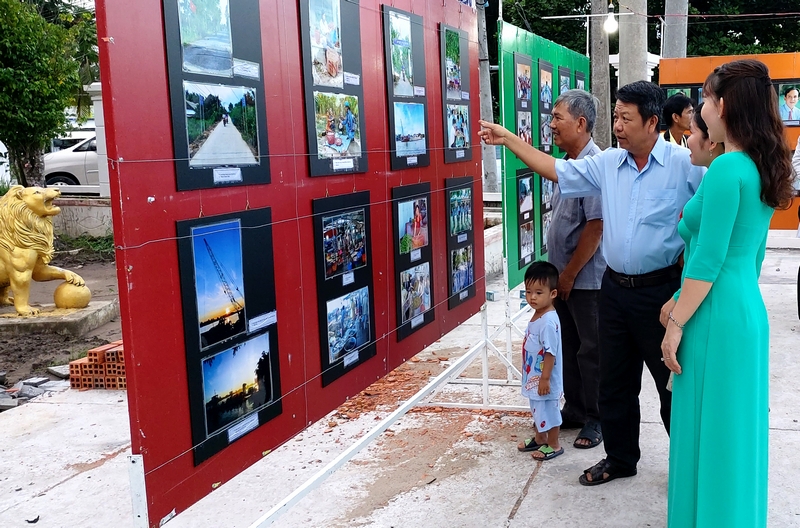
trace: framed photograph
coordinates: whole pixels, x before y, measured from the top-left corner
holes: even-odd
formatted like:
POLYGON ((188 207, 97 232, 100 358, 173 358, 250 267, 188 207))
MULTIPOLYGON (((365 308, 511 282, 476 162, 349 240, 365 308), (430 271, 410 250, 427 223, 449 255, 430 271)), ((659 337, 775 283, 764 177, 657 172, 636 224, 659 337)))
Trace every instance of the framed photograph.
POLYGON ((800 79, 799 81, 778 84, 778 94, 779 114, 785 126, 800 126, 800 109, 797 105, 800 94, 800 79))
POLYGON ((428 207, 428 196, 398 203, 397 207, 398 211, 398 225, 399 253, 403 255, 427 246, 429 242, 428 207))
POLYGON ((397 340, 400 341, 436 319, 433 307, 433 280, 431 272, 433 265, 432 236, 430 183, 420 183, 392 188, 393 216, 396 235, 394 261, 395 271, 397 327, 397 340))
POLYGON ((371 338, 370 327, 370 301, 369 288, 367 286, 326 302, 329 364, 334 364, 340 361, 346 361, 346 356, 354 355, 357 361, 359 349, 368 344, 371 338))
POLYGON ((525 213, 529 213, 533 211, 532 187, 532 177, 530 172, 525 171, 525 175, 518 178, 518 211, 520 215, 524 215, 525 213))
POLYGON ((517 112, 517 113, 517 135, 527 143, 527 144, 532 145, 532 114, 528 111, 517 112))
POLYGON ((531 64, 518 62, 515 64, 516 70, 516 99, 531 101, 531 96, 532 79, 531 74, 531 64))
POLYGON ((311 177, 367 172, 368 166, 363 99, 360 28, 360 9, 358 0, 300 0, 300 23, 306 121, 306 134, 309 151, 309 169, 311 177))
POLYGON ((427 100, 424 39, 424 24, 421 16, 399 10, 385 4, 381 6, 383 17, 384 54, 386 67, 387 89, 389 117, 388 122, 389 130, 391 170, 399 170, 412 167, 424 167, 430 164, 427 115, 427 100))
POLYGON ((473 248, 472 244, 461 248, 459 248, 450 252, 450 280, 451 288, 450 295, 454 296, 474 286, 474 271, 473 248))
POLYGON ((269 332, 262 334, 203 359, 202 366, 203 401, 204 405, 206 434, 210 436, 230 427, 236 422, 274 402, 277 396, 274 390, 275 374, 272 367, 269 332))
POLYGON ((246 331, 246 325, 243 266, 240 219, 235 219, 230 221, 190 228, 193 254, 195 290, 198 316, 197 321, 201 349, 205 349, 218 343, 230 340, 246 331))
POLYGON ((515 107, 518 112, 524 112, 531 113, 533 109, 532 84, 532 60, 530 56, 518 53, 514 53, 515 89, 515 107))
POLYGON ((541 256, 544 256, 547 252, 547 235, 552 218, 552 199, 555 187, 555 184, 551 181, 540 177, 541 194, 540 207, 540 221, 541 231, 540 235, 542 243, 541 256))
POLYGON ((233 78, 233 49, 229 0, 213 0, 198 2, 199 6, 190 0, 177 0, 178 9, 183 71, 187 73, 233 78))
POLYGON ((440 37, 442 80, 442 103, 444 110, 444 129, 446 133, 445 137, 444 162, 449 163, 468 161, 472 159, 472 143, 470 137, 470 114, 469 110, 470 92, 469 45, 467 32, 444 24, 440 24, 440 37))
POLYGON ((318 159, 343 158, 360 158, 362 154, 361 147, 361 132, 359 124, 359 102, 358 97, 351 95, 314 91, 315 132, 317 139, 317 151, 318 159))
POLYGON ((363 267, 367 266, 367 258, 366 247, 367 243, 366 222, 366 210, 362 208, 328 216, 322 216, 322 244, 324 253, 325 269, 325 279, 327 280, 363 267))
POLYGON ((376 354, 375 340, 372 335, 374 330, 374 307, 371 262, 369 191, 312 200, 317 267, 317 291, 319 322, 321 371, 322 385, 327 386, 376 354))
POLYGON ((552 131, 551 127, 552 117, 551 113, 544 113, 540 115, 540 134, 539 143, 541 150, 548 153, 552 152, 552 131))
POLYGON ((516 259, 519 269, 523 269, 533 261, 535 244, 534 235, 534 207, 533 192, 534 174, 529 168, 525 167, 517 170, 516 179, 518 192, 517 199, 518 204, 516 225, 519 227, 517 245, 512 244, 511 238, 509 242, 509 262, 515 258, 511 255, 512 247, 518 252, 516 259))
POLYGON ((445 180, 445 202, 447 217, 447 223, 448 286, 448 308, 453 309, 476 294, 474 270, 474 247, 473 200, 474 188, 473 179, 468 176, 459 178, 449 178, 445 180))
POLYGON ((560 66, 558 67, 559 85, 559 95, 571 89, 571 74, 570 69, 565 67, 560 66))
POLYGON ((308 30, 310 45, 310 57, 305 58, 312 63, 312 82, 314 86, 318 86, 342 89, 344 85, 344 74, 341 39, 342 31, 340 0, 308 0, 308 30))
POLYGON ((163 4, 166 33, 167 60, 177 191, 193 190, 225 186, 270 183, 264 89, 262 74, 259 4, 258 0, 205 0, 201 2, 185 0, 165 0, 163 4))
POLYGON ((551 114, 554 92, 553 91, 553 68, 552 64, 542 59, 539 59, 539 84, 538 95, 540 114, 551 114))
POLYGON ((586 84, 586 73, 579 71, 575 71, 575 88, 578 89, 588 91, 586 84))
POLYGON ((523 260, 533 255, 534 251, 534 231, 533 222, 524 223, 520 228, 520 234, 519 238, 520 248, 520 259, 523 260))
POLYGON ((195 466, 282 412, 278 350, 278 337, 272 242, 271 209, 265 208, 177 222, 176 226, 192 436, 195 466))
POLYGON ((548 250, 547 238, 549 231, 552 219, 552 210, 542 214, 541 219, 541 225, 542 255, 546 254, 548 250))

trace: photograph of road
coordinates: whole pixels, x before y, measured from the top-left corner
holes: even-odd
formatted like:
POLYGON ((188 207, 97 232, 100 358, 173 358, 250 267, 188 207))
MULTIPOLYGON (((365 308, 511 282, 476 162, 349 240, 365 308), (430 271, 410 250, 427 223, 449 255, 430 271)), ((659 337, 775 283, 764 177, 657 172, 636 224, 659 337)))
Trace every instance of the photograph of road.
POLYGON ((402 315, 401 319, 403 324, 415 317, 422 314, 431 308, 430 267, 428 262, 422 264, 401 272, 400 277, 401 299, 402 315))
POLYGON ((447 120, 448 126, 447 130, 448 138, 448 144, 449 148, 466 148, 470 146, 469 135, 469 110, 467 105, 453 105, 447 104, 447 120))
POLYGON ((417 199, 398 203, 398 216, 399 240, 400 254, 406 254, 414 250, 428 245, 428 229, 427 198, 421 198, 417 199))
POLYGON ((453 100, 462 100, 461 70, 460 37, 458 32, 449 29, 445 29, 445 63, 446 85, 446 98, 453 100))
POLYGON ((549 110, 552 103, 553 94, 552 85, 553 87, 552 78, 552 72, 544 69, 540 69, 540 82, 539 99, 541 103, 541 107, 544 109, 549 110))
POLYGON ((570 89, 570 77, 568 72, 566 75, 559 73, 559 94, 563 93, 570 89))
POLYGON ((534 250, 534 239, 533 222, 529 222, 520 226, 520 259, 523 259, 528 256, 533 254, 534 250))
POLYGON ((526 64, 516 63, 516 88, 517 98, 523 100, 531 100, 531 66, 526 64))
POLYGON ((327 302, 327 320, 329 359, 329 364, 333 364, 347 354, 357 350, 370 341, 369 298, 369 290, 367 286, 353 292, 327 302))
POLYGON ((246 330, 241 232, 239 219, 227 222, 192 228, 191 232, 197 309, 201 348, 205 348, 236 336, 246 330))
POLYGON ((205 84, 184 81, 185 112, 189 149, 189 166, 194 168, 220 166, 246 166, 259 164, 256 95, 254 88, 205 84))
POLYGON ((532 116, 531 112, 523 112, 517 111, 517 135, 528 144, 532 146, 532 133, 531 124, 532 116))
POLYGON ((470 244, 469 246, 451 251, 451 268, 452 288, 451 295, 456 294, 472 285, 474 281, 473 247, 470 244))
POLYGON ((472 214, 471 199, 472 189, 459 189, 450 192, 450 235, 453 236, 472 229, 472 214))
POLYGON ((222 429, 239 419, 258 410, 275 399, 273 392, 273 376, 270 359, 269 333, 265 333, 205 359, 202 364, 203 392, 206 422, 206 431, 209 436, 222 429))
POLYGON ((393 96, 410 97, 414 95, 413 86, 413 74, 411 28, 411 21, 409 17, 392 11, 389 15, 389 24, 392 74, 393 82, 393 96))
POLYGON ((366 266, 367 262, 366 249, 366 235, 365 212, 364 208, 322 218, 323 232, 323 247, 325 262, 325 278, 329 279, 350 271, 366 266))
POLYGON ((313 85, 320 86, 343 88, 343 73, 341 39, 341 17, 340 0, 309 0, 309 15, 313 85))
POLYGON ((361 157, 361 147, 359 123, 359 102, 357 96, 314 91, 316 139, 319 159, 351 157, 361 157))
POLYGON ((532 199, 532 177, 528 176, 518 180, 518 196, 519 212, 521 215, 525 213, 533 210, 532 199))
POLYGON ((395 102, 394 107, 396 154, 397 157, 407 157, 425 154, 427 149, 425 131, 425 112, 424 105, 416 103, 411 103, 395 102))
POLYGON ((191 73, 229 77, 233 77, 233 56, 229 4, 228 0, 178 0, 180 34, 182 47, 183 71, 191 73))
POLYGON ((550 125, 552 121, 552 115, 549 113, 541 113, 540 116, 540 144, 546 152, 550 150, 552 146, 552 130, 550 125))

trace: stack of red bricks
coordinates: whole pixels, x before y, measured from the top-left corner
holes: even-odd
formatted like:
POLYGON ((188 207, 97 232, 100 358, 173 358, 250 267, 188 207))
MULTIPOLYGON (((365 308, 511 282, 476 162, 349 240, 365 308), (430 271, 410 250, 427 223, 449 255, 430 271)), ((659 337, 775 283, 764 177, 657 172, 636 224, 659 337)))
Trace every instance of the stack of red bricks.
POLYGON ((71 388, 85 390, 92 389, 123 390, 127 389, 125 362, 125 356, 122 341, 119 340, 88 351, 86 357, 70 362, 70 382, 71 388))

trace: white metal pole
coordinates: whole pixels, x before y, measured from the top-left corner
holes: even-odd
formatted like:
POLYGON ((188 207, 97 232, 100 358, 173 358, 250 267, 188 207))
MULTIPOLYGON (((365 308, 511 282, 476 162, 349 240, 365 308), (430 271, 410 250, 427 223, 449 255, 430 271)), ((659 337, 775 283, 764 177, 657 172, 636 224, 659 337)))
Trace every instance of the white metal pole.
POLYGON ((488 328, 488 317, 486 308, 486 304, 484 304, 481 313, 481 319, 482 323, 484 347, 482 357, 482 376, 483 382, 482 391, 483 403, 484 407, 488 407, 489 403, 489 386, 488 379, 489 375, 488 364, 488 357, 489 349, 488 342, 490 338, 488 328))
POLYGON ((128 459, 130 463, 128 467, 130 485, 133 510, 133 524, 134 528, 149 528, 148 509, 144 474, 143 459, 142 455, 129 455, 128 459))

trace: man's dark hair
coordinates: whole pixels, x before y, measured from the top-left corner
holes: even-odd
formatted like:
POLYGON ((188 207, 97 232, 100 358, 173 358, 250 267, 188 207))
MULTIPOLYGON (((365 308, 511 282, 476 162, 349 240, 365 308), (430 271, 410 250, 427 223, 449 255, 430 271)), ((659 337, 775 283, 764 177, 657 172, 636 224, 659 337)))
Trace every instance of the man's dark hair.
POLYGON ((783 89, 782 96, 786 96, 792 91, 797 91, 800 95, 800 89, 797 87, 793 85, 789 85, 783 89))
POLYGON ((651 82, 643 81, 637 81, 618 88, 616 95, 616 99, 623 103, 636 105, 643 122, 649 120, 652 116, 656 116, 660 120, 664 103, 665 97, 664 93, 660 87, 651 82))
POLYGON ((547 285, 550 290, 553 290, 557 288, 559 274, 557 268, 551 263, 544 261, 536 261, 529 266, 526 270, 524 278, 524 282, 527 286, 530 283, 541 283, 547 285))
POLYGON ((667 128, 671 128, 674 123, 673 114, 681 115, 686 108, 693 106, 693 101, 685 95, 678 93, 668 98, 664 104, 662 115, 667 128))

